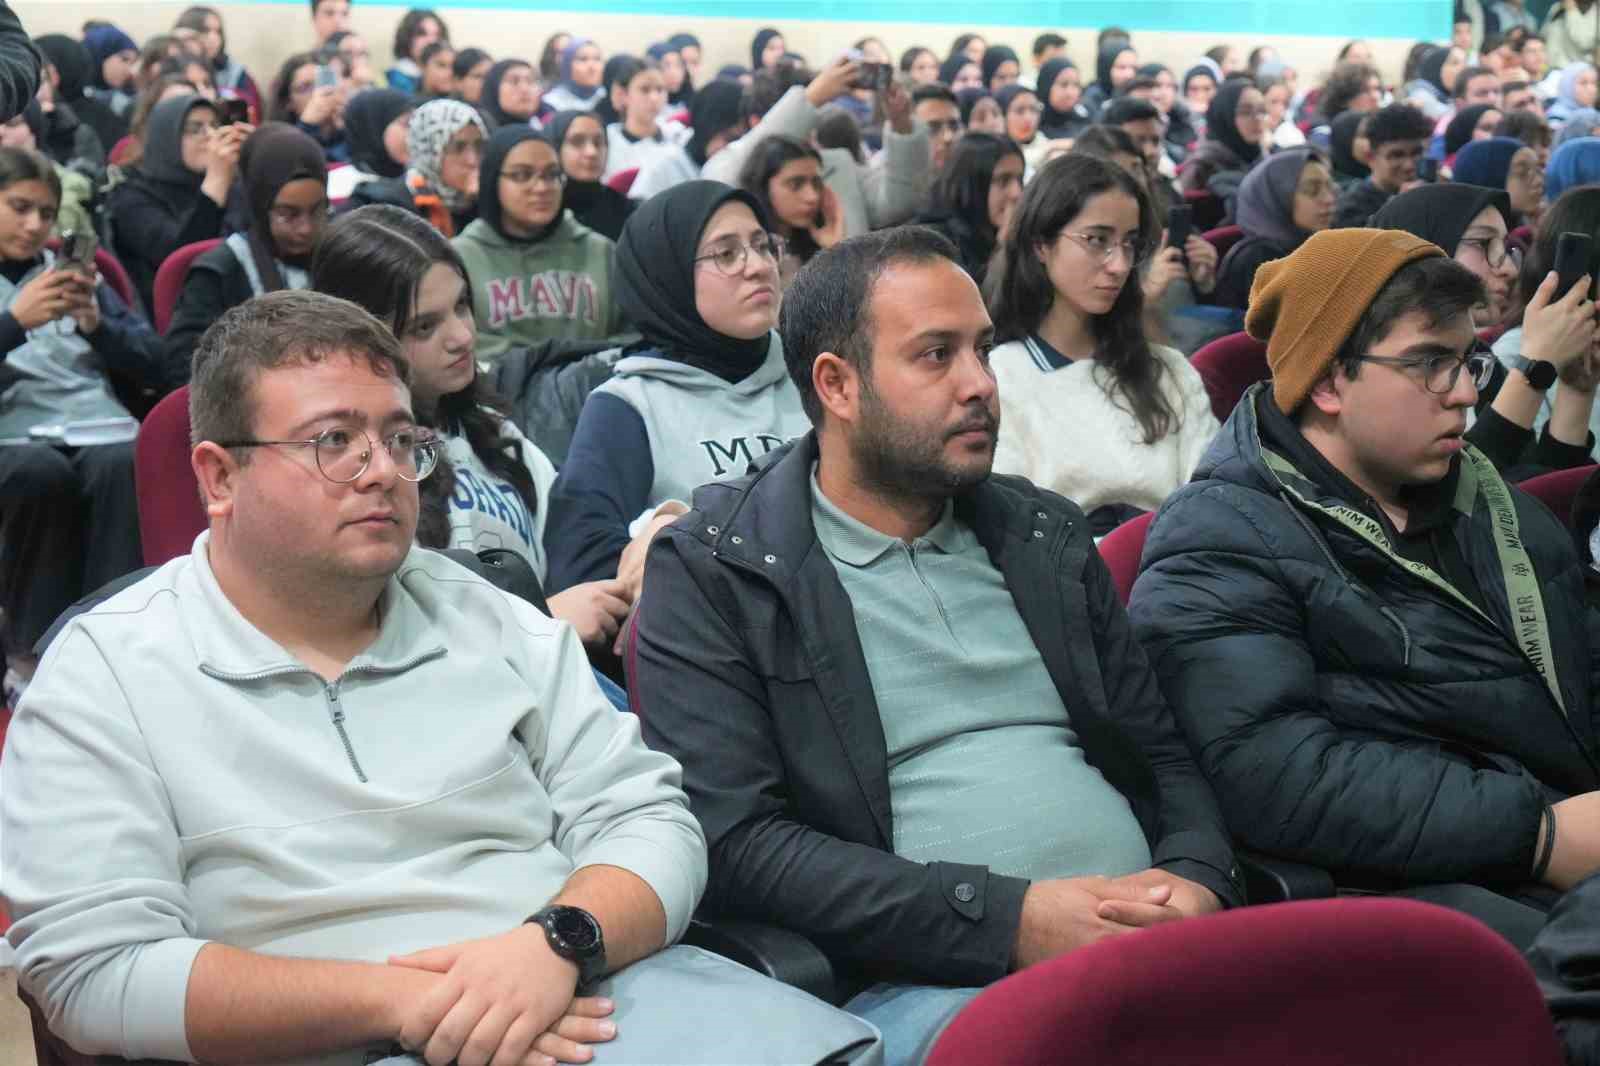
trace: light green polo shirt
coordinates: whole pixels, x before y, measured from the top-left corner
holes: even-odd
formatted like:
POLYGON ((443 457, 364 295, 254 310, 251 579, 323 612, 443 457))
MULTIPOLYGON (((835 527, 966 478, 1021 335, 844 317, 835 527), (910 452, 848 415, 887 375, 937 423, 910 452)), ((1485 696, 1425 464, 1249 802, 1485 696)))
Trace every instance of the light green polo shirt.
POLYGON ((998 570, 972 530, 955 519, 950 503, 936 526, 909 544, 870 528, 837 508, 819 488, 812 469, 812 521, 849 597, 882 722, 887 748, 895 853, 907 859, 985 865, 997 873, 1034 879, 1099 875, 1115 877, 1149 868, 1152 858, 1143 832, 1128 803, 1084 757, 1069 716, 998 570))

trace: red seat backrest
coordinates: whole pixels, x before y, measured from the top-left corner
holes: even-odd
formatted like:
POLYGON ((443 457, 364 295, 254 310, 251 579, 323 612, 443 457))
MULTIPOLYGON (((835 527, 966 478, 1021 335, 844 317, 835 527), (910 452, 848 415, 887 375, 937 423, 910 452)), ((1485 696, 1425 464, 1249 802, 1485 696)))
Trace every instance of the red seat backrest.
POLYGON ((1266 358, 1267 344, 1241 332, 1219 338, 1207 344, 1194 354, 1191 363, 1204 381, 1212 402, 1213 411, 1219 422, 1225 422, 1250 385, 1271 377, 1266 358))
POLYGON ((1197 189, 1184 192, 1184 200, 1191 208, 1194 225, 1197 230, 1203 232, 1214 229, 1222 224, 1226 216, 1226 203, 1219 197, 1206 189, 1197 189))
POLYGON ((1110 572, 1122 603, 1127 605, 1135 581, 1138 575, 1144 544, 1155 512, 1146 512, 1121 524, 1100 540, 1098 549, 1110 572))
POLYGON ((928 1066, 1094 1066, 1163 1063, 1191 1066, 1284 1066, 1559 1066, 1565 1060, 1533 972, 1511 945, 1478 921, 1452 910, 1408 900, 1347 898, 1248 907, 1102 939, 990 985, 948 1025, 927 1060, 928 1066))
POLYGON ((620 171, 614 174, 605 181, 606 185, 620 194, 626 196, 629 192, 639 173, 639 168, 635 167, 620 171))
POLYGON ((1545 504, 1563 524, 1570 524, 1573 504, 1583 485, 1600 467, 1592 464, 1583 466, 1551 472, 1518 483, 1517 487, 1545 504))
POLYGON ((185 385, 161 400, 142 422, 136 442, 135 475, 143 553, 146 565, 159 565, 190 551, 195 537, 208 526, 190 461, 189 387, 185 385))
POLYGON ((1206 231, 1203 236, 1217 251, 1219 263, 1225 258, 1230 249, 1244 237, 1244 232, 1239 225, 1229 225, 1206 231))
POLYGON ((211 238, 185 245, 177 249, 164 260, 158 270, 154 280, 152 294, 154 305, 152 309, 153 323, 158 332, 165 335, 190 266, 194 259, 220 244, 221 239, 211 238))

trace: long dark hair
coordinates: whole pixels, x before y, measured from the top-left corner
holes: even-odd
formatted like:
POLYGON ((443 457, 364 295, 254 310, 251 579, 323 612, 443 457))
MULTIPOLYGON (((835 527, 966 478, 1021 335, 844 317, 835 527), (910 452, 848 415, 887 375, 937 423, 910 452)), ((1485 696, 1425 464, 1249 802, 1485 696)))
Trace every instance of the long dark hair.
POLYGON ((822 163, 820 153, 810 145, 785 135, 775 134, 762 139, 748 155, 739 175, 738 186, 756 198, 762 205, 775 228, 781 226, 790 252, 803 264, 821 251, 809 231, 789 226, 780 220, 774 211, 768 191, 768 183, 785 165, 796 160, 809 159, 816 161, 820 172, 822 163))
POLYGON ((314 66, 318 65, 318 56, 311 52, 301 52, 289 56, 282 64, 277 75, 272 84, 267 113, 271 120, 292 123, 297 122, 298 116, 292 109, 292 85, 295 73, 302 67, 309 65, 314 66))
MULTIPOLYGON (((1600 187, 1590 185, 1572 188, 1563 193, 1545 211, 1541 218, 1532 243, 1524 258, 1519 277, 1519 289, 1524 309, 1550 272, 1555 269, 1556 250, 1560 234, 1567 232, 1600 233, 1600 187)), ((1597 264, 1600 256, 1592 253, 1586 269, 1591 276, 1600 276, 1597 264)), ((1522 312, 1518 312, 1515 321, 1520 323, 1522 312)))
POLYGON ((426 8, 414 8, 407 11, 397 25, 392 48, 393 58, 397 60, 412 59, 411 50, 415 40, 420 35, 424 22, 431 19, 440 26, 440 39, 448 42, 450 38, 448 26, 435 10, 426 8))
MULTIPOLYGON (((352 301, 386 323, 398 339, 406 335, 422 279, 434 264, 445 264, 457 273, 470 292, 469 276, 459 255, 439 232, 412 212, 388 205, 372 205, 355 210, 331 222, 318 245, 312 266, 312 288, 352 301)), ((441 396, 430 423, 447 432, 459 430, 483 465, 492 473, 513 485, 531 515, 537 514, 537 493, 518 442, 506 440, 501 433, 509 410, 481 374, 475 374, 470 384, 460 391, 441 396)), ((416 538, 426 547, 445 547, 449 541, 448 506, 455 487, 454 468, 443 458, 437 471, 421 484, 421 510, 416 538)))
MULTIPOLYGON (((1038 330, 1056 297, 1055 289, 1038 251, 1056 240, 1095 195, 1118 191, 1136 200, 1139 214, 1139 239, 1146 248, 1152 246, 1161 228, 1148 195, 1137 181, 1119 166, 1088 155, 1068 154, 1046 163, 1025 188, 984 285, 987 305, 1000 341, 1023 339, 1038 330)), ((1181 426, 1181 413, 1173 408, 1161 387, 1165 366, 1154 354, 1142 328, 1143 298, 1138 269, 1131 270, 1111 310, 1092 319, 1096 363, 1108 371, 1100 386, 1114 405, 1125 406, 1140 424, 1146 445, 1153 443, 1181 426)))
POLYGON ((974 131, 962 135, 952 147, 944 166, 934 180, 931 190, 930 203, 933 208, 965 223, 984 247, 993 249, 999 237, 989 217, 988 197, 994 171, 1002 159, 1014 155, 1021 158, 1021 149, 1007 137, 974 131))

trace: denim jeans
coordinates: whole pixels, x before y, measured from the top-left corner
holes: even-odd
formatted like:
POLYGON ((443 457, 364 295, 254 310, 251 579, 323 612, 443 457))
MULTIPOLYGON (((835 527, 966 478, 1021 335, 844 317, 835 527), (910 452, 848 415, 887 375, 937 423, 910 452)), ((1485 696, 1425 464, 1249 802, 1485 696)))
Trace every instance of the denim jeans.
POLYGON ((845 1004, 843 1009, 876 1026, 882 1034, 886 1066, 918 1066, 925 1060, 945 1026, 983 989, 971 988, 878 983, 861 992, 845 1004))

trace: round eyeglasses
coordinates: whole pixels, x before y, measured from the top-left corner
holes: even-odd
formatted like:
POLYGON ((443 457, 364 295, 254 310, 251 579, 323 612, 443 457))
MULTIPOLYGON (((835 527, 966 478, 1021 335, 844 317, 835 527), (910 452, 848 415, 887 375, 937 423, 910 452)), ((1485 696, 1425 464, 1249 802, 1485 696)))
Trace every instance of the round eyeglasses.
POLYGON ((737 276, 745 270, 749 253, 753 253, 762 258, 774 262, 781 260, 787 248, 783 238, 774 234, 760 234, 753 238, 748 245, 741 242, 730 242, 694 258, 695 263, 709 261, 716 272, 729 277, 737 276))
POLYGON ((399 430, 376 442, 364 430, 351 426, 333 426, 309 440, 243 440, 214 442, 220 447, 231 448, 276 446, 293 447, 312 447, 319 472, 330 481, 340 484, 352 483, 368 470, 377 443, 383 444, 400 478, 409 482, 419 482, 432 473, 438 463, 440 443, 438 438, 414 427, 399 430))
POLYGON ((1389 357, 1366 355, 1357 357, 1359 361, 1375 363, 1413 371, 1420 370, 1424 386, 1430 392, 1437 395, 1447 395, 1455 388, 1464 367, 1475 389, 1482 391, 1492 380, 1496 358, 1487 347, 1476 346, 1463 357, 1444 353, 1422 357, 1389 357))

